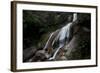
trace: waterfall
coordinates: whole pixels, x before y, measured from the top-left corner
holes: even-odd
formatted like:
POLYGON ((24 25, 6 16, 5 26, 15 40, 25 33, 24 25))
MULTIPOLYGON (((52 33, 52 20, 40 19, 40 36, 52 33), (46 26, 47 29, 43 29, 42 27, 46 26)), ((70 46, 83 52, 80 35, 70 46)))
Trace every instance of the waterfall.
MULTIPOLYGON (((54 59, 56 56, 59 50, 64 47, 64 46, 68 41, 69 43, 68 39, 67 42, 65 38, 69 39, 70 38, 70 34, 71 26, 72 23, 69 23, 67 24, 62 28, 58 34, 55 39, 57 39, 55 41, 59 40, 58 41, 59 43, 58 48, 55 48, 56 50, 53 56, 54 57, 52 57, 48 60, 54 59)), ((53 43, 54 43, 54 42, 53 41, 53 43)))
POLYGON ((77 13, 75 13, 73 14, 73 21, 68 23, 68 24, 65 25, 65 26, 60 29, 60 31, 58 32, 58 34, 55 33, 57 31, 53 32, 51 34, 48 40, 47 41, 45 47, 44 47, 44 51, 45 49, 48 49, 49 44, 51 44, 53 47, 54 43, 57 43, 55 41, 58 41, 60 43, 58 44, 58 48, 53 48, 57 50, 55 52, 54 54, 53 57, 49 58, 49 60, 54 59, 56 56, 59 50, 64 47, 65 44, 68 43, 70 40, 69 40, 72 34, 71 34, 71 27, 73 27, 74 23, 73 22, 75 22, 77 20, 77 13), (55 34, 57 35, 55 36, 55 34), (50 41, 51 43, 49 43, 50 41), (51 40, 51 39, 53 39, 51 40), (54 36, 55 36, 55 37, 54 36), (53 38, 52 38, 53 37, 53 38))

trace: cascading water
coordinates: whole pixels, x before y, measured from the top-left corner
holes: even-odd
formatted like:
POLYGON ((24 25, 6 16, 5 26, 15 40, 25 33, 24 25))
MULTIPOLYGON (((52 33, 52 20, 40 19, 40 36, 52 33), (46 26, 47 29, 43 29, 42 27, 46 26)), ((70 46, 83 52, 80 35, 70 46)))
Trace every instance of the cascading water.
MULTIPOLYGON (((49 60, 51 60, 55 58, 59 50, 64 47, 64 45, 70 41, 69 39, 71 35, 72 35, 70 31, 71 31, 71 26, 72 28, 74 24, 73 24, 77 19, 77 13, 74 13, 73 16, 73 21, 67 24, 63 27, 61 28, 59 32, 56 36, 55 38, 51 38, 54 36, 55 32, 52 32, 47 42, 46 43, 45 48, 44 46, 44 50, 48 49, 48 46, 49 44, 54 45, 55 41, 58 41, 59 42, 58 47, 59 48, 55 48, 56 50, 53 56, 54 57, 49 58, 49 60), (53 41, 49 41, 52 39, 53 39, 53 41), (52 43, 49 43, 50 42, 52 43)), ((54 48, 53 47, 53 49, 54 49, 54 48)))
POLYGON ((56 55, 61 48, 63 48, 66 43, 70 41, 66 41, 65 37, 66 38, 69 39, 70 35, 70 28, 72 23, 69 23, 61 29, 59 33, 55 39, 56 39, 56 42, 58 39, 59 44, 57 49, 56 47, 56 51, 53 56, 53 58, 52 56, 49 60, 53 59, 57 56, 56 55))
POLYGON ((48 46, 50 40, 54 33, 53 31, 50 35, 49 39, 47 41, 45 46, 43 50, 46 50, 48 46))

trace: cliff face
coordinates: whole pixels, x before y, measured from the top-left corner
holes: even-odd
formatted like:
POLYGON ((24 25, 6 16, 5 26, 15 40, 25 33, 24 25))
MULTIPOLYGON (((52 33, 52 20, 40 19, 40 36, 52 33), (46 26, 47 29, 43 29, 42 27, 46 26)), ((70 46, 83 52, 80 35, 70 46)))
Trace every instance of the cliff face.
MULTIPOLYGON (((84 28, 79 28, 78 32, 74 34, 73 38, 72 39, 69 43, 70 44, 65 45, 64 48, 61 49, 58 53, 56 57, 53 61, 64 60, 75 60, 90 59, 91 57, 91 49, 90 45, 91 47, 90 42, 91 42, 90 37, 90 32, 83 29, 84 28)), ((52 57, 53 52, 52 54, 53 51, 54 53, 55 49, 52 51, 51 49, 51 53, 50 53, 47 52, 42 49, 31 48, 30 51, 31 52, 28 51, 23 53, 27 54, 27 57, 29 53, 30 54, 29 56, 31 57, 26 61, 30 62, 45 61, 50 61, 48 59, 51 55, 52 57)), ((50 47, 49 50, 50 52, 50 47)))
MULTIPOLYGON (((64 51, 64 55, 62 57, 68 60, 77 60, 86 59, 90 59, 91 57, 91 49, 90 45, 91 47, 90 42, 91 42, 90 37, 90 32, 88 32, 83 29, 79 29, 79 33, 78 31, 77 34, 74 35, 72 39, 68 45, 65 45, 64 49, 63 53, 64 51)), ((59 57, 59 59, 60 59, 60 58, 59 57)), ((62 59, 62 58, 61 57, 61 59, 62 59)))

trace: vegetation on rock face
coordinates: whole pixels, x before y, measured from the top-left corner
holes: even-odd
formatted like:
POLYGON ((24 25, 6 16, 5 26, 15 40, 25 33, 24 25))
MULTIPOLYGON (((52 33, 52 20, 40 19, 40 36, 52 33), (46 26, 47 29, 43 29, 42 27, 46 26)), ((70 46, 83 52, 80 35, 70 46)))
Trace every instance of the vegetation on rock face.
MULTIPOLYGON (((23 57, 24 58, 23 61, 26 62, 31 61, 30 59, 35 56, 36 51, 43 49, 43 48, 47 41, 49 36, 50 36, 50 33, 62 27, 68 23, 69 21, 70 20, 72 19, 72 14, 74 13, 68 12, 59 12, 43 11, 35 11, 27 10, 23 10, 23 52, 24 50, 23 57), (33 52, 30 50, 34 49, 33 52), (28 54, 29 52, 30 54, 30 55, 28 54), (35 53, 34 51, 35 49, 35 53), (70 19, 69 18, 70 16, 70 19), (30 48, 32 49, 29 49, 30 48)), ((77 38, 79 39, 74 41, 78 44, 78 46, 76 47, 74 47, 76 45, 73 45, 74 48, 72 48, 72 50, 69 55, 66 55, 67 59, 70 60, 90 59, 91 55, 91 39, 90 41, 91 33, 90 35, 91 29, 91 15, 88 13, 78 13, 78 23, 80 28, 79 29, 73 37, 77 38), (88 32, 82 28, 85 27, 89 29, 90 31, 88 32), (78 37, 75 36, 77 35, 78 37)), ((78 30, 75 27, 74 31, 78 30)), ((73 41, 71 42, 69 43, 73 43, 73 41)), ((71 46, 69 47, 70 49, 71 47, 71 46)))
MULTIPOLYGON (((74 36, 75 39, 72 39, 75 40, 76 43, 75 45, 69 46, 69 49, 72 49, 71 52, 69 53, 69 55, 67 55, 67 57, 70 60, 90 59, 91 58, 91 45, 90 42, 92 41, 90 40, 90 33, 89 32, 85 32, 84 30, 80 30, 80 32, 78 34, 74 36), (83 34, 83 33, 85 33, 83 34), (83 32, 84 31, 84 32, 83 32), (72 47, 73 46, 73 47, 72 47)), ((73 41, 69 43, 72 44, 73 43, 73 41)))

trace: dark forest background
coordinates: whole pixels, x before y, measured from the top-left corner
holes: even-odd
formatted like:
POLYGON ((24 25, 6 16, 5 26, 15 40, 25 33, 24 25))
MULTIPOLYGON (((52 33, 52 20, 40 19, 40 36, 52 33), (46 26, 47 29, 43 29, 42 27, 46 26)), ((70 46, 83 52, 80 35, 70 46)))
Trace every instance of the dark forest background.
MULTIPOLYGON (((35 11, 27 10, 23 10, 23 52, 24 50, 23 55, 23 62, 29 62, 31 58, 35 55, 36 51, 43 49, 44 45, 45 45, 49 35, 50 35, 50 33, 62 27, 67 24, 69 19, 68 17, 70 17, 72 20, 73 13, 71 12, 61 12, 45 11, 35 11)), ((78 38, 78 40, 76 40, 76 43, 79 45, 76 47, 73 48, 77 50, 72 50, 72 51, 69 56, 68 54, 67 56, 66 56, 68 60, 72 60, 85 59, 90 59, 91 57, 91 14, 87 13, 78 13, 78 23, 80 27, 79 32, 78 30, 78 35, 75 35, 76 38, 78 38), (83 28, 87 28, 87 29, 83 29, 83 28), (88 28, 89 31, 87 31, 88 28)))

